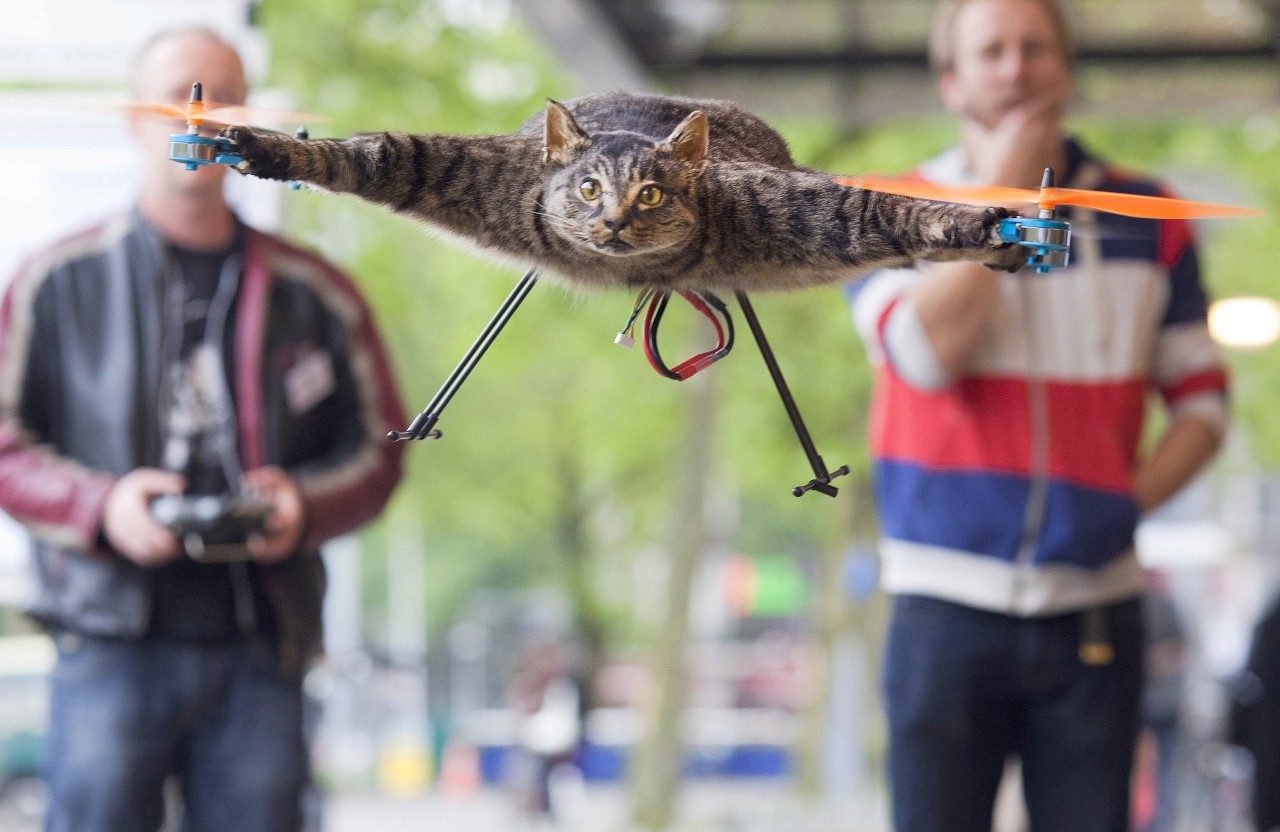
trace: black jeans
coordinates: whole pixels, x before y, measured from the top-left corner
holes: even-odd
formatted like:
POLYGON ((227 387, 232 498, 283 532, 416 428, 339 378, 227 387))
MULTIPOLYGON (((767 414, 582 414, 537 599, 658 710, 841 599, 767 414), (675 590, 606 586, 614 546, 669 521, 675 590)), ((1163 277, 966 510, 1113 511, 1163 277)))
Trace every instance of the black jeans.
POLYGON ((1143 667, 1143 637, 1140 605, 1137 599, 1103 607, 1114 659, 1106 665, 1087 665, 1080 660, 1081 613, 1037 618, 1010 617, 921 596, 897 596, 885 653, 884 692, 890 734, 889 769, 895 832, 990 832, 994 801, 1007 757, 1020 756, 1031 832, 1125 832, 1129 825, 1129 783, 1139 722, 1143 667))

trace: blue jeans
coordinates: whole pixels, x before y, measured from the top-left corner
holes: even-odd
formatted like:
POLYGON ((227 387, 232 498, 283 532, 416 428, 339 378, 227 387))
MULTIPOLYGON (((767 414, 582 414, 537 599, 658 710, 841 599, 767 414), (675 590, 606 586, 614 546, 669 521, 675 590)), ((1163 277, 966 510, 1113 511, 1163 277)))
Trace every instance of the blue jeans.
POLYGON ((53 673, 50 718, 44 761, 50 796, 45 832, 156 832, 163 817, 162 787, 169 774, 178 774, 184 805, 183 832, 298 832, 301 792, 310 775, 302 724, 302 694, 299 680, 282 676, 247 644, 207 646, 169 642, 102 639, 64 633, 58 636, 58 662, 53 673))
POLYGON ((1110 665, 1085 665, 1078 657, 1082 615, 1074 614, 1028 619, 1005 616, 926 597, 904 595, 896 597, 885 652, 884 693, 889 729, 889 771, 895 832, 991 832, 995 796, 1009 755, 1021 757, 1023 785, 1032 832, 1127 832, 1129 821, 1129 783, 1139 723, 1143 667, 1142 618, 1138 600, 1105 606, 1106 627, 1115 655, 1110 665))

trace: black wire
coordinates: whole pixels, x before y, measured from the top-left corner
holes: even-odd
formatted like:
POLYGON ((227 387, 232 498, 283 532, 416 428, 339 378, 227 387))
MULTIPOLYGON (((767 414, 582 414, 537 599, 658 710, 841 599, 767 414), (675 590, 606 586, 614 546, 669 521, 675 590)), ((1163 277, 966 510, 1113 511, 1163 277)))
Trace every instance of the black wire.
POLYGON ((670 293, 663 291, 655 294, 650 304, 650 315, 644 327, 648 354, 654 367, 661 375, 674 380, 681 380, 680 376, 669 369, 661 359, 658 344, 658 331, 660 322, 664 314, 669 301, 670 293))

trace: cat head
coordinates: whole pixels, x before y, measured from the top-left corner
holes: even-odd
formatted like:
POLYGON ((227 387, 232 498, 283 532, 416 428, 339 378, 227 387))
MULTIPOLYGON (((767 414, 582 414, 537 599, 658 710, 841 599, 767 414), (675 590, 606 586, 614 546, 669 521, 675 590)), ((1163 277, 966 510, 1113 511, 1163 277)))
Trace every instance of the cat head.
POLYGON ((631 256, 652 253, 691 241, 698 229, 695 186, 705 167, 708 148, 708 125, 706 115, 697 110, 684 119, 665 140, 658 141, 635 133, 620 131, 588 134, 579 127, 568 110, 557 102, 549 101, 546 109, 544 205, 551 230, 583 249, 606 255, 631 256))

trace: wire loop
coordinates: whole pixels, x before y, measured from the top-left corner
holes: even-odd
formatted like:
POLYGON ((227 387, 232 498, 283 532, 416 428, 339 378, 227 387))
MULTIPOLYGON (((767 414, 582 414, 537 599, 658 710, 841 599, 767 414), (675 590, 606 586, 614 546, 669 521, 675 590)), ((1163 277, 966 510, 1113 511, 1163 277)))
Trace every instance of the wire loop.
POLYGON ((643 342, 645 355, 650 364, 659 374, 677 381, 686 380, 729 354, 734 342, 734 332, 733 321, 725 304, 717 297, 709 292, 696 292, 677 289, 677 294, 684 298, 692 307, 711 322, 716 332, 717 344, 713 349, 694 355, 669 369, 661 357, 658 344, 659 327, 666 310, 671 293, 665 291, 653 293, 643 323, 643 342))

